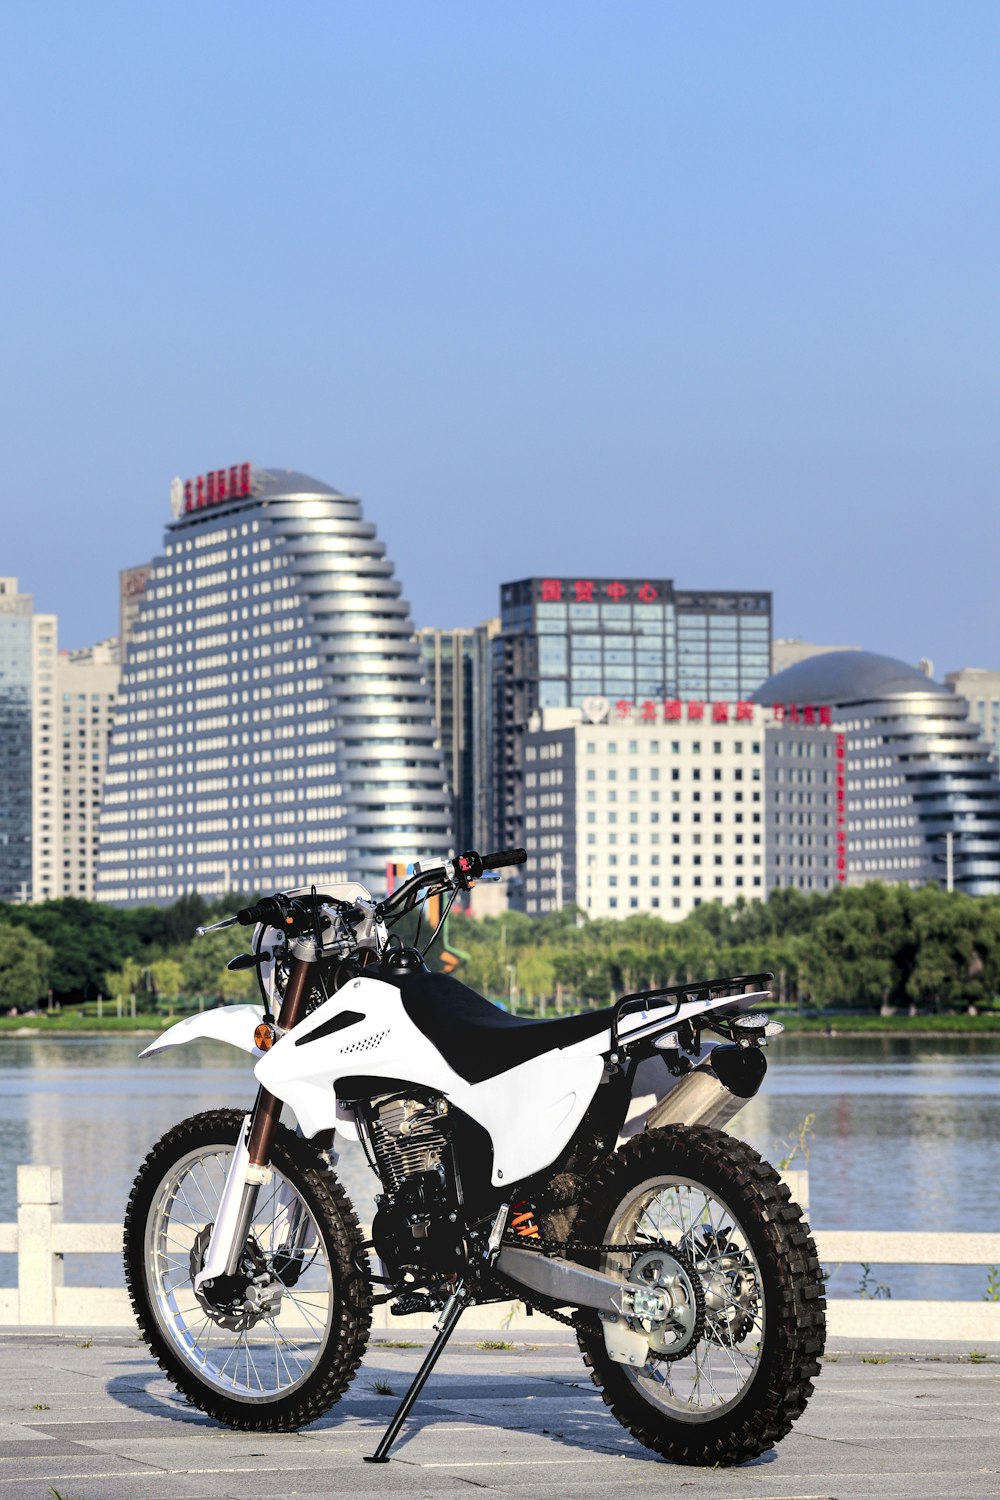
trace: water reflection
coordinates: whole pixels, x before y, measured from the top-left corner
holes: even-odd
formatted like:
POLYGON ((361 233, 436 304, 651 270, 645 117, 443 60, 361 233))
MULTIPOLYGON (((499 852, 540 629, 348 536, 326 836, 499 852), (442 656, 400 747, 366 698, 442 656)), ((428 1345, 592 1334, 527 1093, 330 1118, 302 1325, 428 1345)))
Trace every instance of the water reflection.
MULTIPOLYGON (((733 1122, 739 1133, 772 1161, 782 1157, 807 1113, 817 1116, 810 1142, 811 1218, 823 1228, 867 1228, 957 1231, 1000 1227, 1000 1039, 810 1038, 783 1037, 771 1047, 765 1091, 733 1122)), ((214 1042, 198 1042, 139 1063, 137 1054, 145 1042, 132 1038, 4 1038, 0 1042, 0 1222, 15 1217, 15 1167, 25 1161, 62 1166, 66 1218, 120 1222, 132 1177, 146 1150, 176 1121, 201 1109, 250 1106, 255 1084, 245 1056, 214 1042)), ((980 1298, 985 1290, 986 1272, 978 1268, 889 1268, 877 1271, 896 1296, 980 1298)), ((370 1219, 375 1184, 358 1147, 345 1143, 340 1171, 364 1221, 370 1219)), ((67 1280, 78 1284, 121 1281, 113 1258, 77 1257, 67 1262, 67 1280)), ((837 1296, 853 1295, 861 1273, 851 1266, 838 1272, 830 1291, 837 1296)), ((15 1276, 13 1257, 0 1256, 0 1284, 11 1285, 15 1276)))

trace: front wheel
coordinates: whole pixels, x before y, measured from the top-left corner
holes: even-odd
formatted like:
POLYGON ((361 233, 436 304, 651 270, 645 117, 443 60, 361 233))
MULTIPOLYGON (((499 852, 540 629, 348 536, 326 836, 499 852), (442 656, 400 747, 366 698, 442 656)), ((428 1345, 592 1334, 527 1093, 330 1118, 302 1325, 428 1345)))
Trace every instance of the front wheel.
POLYGON ((261 1187, 239 1270, 194 1290, 194 1279, 202 1265, 243 1117, 239 1111, 217 1110, 194 1116, 168 1131, 146 1157, 135 1180, 126 1212, 124 1239, 126 1281, 143 1338, 169 1378, 197 1406, 230 1427, 247 1430, 292 1430, 318 1418, 341 1396, 355 1374, 366 1347, 371 1315, 371 1282, 361 1270, 362 1236, 350 1202, 319 1149, 280 1126, 272 1149, 270 1181, 261 1187))
POLYGON ((774 1169, 746 1144, 706 1127, 654 1129, 627 1142, 591 1178, 573 1232, 579 1245, 626 1244, 644 1249, 605 1253, 593 1262, 636 1283, 643 1301, 637 1306, 654 1317, 632 1318, 626 1332, 587 1312, 577 1317, 578 1339, 593 1379, 616 1418, 646 1446, 681 1464, 730 1465, 758 1456, 786 1434, 811 1395, 826 1335, 822 1274, 807 1224, 774 1169), (670 1315, 656 1323, 657 1297, 671 1301, 670 1315), (611 1358, 625 1346, 629 1360, 611 1358))

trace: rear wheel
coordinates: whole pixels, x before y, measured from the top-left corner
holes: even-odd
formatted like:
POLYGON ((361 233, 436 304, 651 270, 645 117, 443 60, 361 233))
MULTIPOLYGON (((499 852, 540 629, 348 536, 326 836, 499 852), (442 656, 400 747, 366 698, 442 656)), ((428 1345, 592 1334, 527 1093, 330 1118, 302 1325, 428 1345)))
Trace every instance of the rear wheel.
POLYGON ((679 1463, 733 1465, 759 1455, 787 1433, 811 1396, 825 1337, 824 1288, 815 1246, 801 1213, 773 1168, 744 1143, 709 1128, 677 1127, 650 1131, 629 1141, 591 1179, 573 1231, 581 1245, 620 1242, 650 1246, 642 1252, 607 1253, 594 1262, 645 1287, 672 1286, 675 1305, 671 1321, 631 1320, 627 1341, 634 1364, 612 1360, 608 1346, 623 1346, 594 1313, 582 1313, 577 1320, 579 1342, 594 1381, 617 1419, 648 1447, 679 1463))
POLYGON ((357 1369, 367 1344, 371 1312, 371 1282, 358 1268, 363 1240, 352 1206, 320 1151, 280 1126, 272 1149, 270 1181, 261 1188, 238 1272, 195 1289, 243 1117, 238 1111, 211 1111, 174 1126, 151 1150, 135 1179, 125 1219, 125 1274, 141 1333, 165 1372, 194 1404, 233 1428, 288 1431, 318 1418, 343 1394, 357 1369))

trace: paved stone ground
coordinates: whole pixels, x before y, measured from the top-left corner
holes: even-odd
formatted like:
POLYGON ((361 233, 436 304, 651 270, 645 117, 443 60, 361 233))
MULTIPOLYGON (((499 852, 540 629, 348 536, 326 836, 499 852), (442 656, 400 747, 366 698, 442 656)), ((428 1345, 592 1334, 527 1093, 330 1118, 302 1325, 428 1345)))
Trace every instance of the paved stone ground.
POLYGON ((221 1500, 280 1500, 299 1495, 460 1496, 479 1489, 571 1498, 624 1488, 724 1500, 928 1500, 1000 1496, 1000 1349, 994 1345, 972 1359, 967 1347, 897 1345, 873 1351, 847 1340, 833 1346, 808 1411, 777 1450, 740 1469, 706 1470, 670 1466, 638 1447, 606 1411, 586 1377, 574 1342, 560 1333, 544 1332, 509 1349, 487 1350, 460 1329, 425 1392, 389 1466, 363 1465, 396 1403, 372 1389, 377 1378, 402 1393, 422 1349, 374 1342, 352 1390, 328 1417, 301 1434, 266 1437, 231 1434, 183 1404, 133 1336, 19 1332, 0 1336, 0 1496, 7 1500, 221 1500))

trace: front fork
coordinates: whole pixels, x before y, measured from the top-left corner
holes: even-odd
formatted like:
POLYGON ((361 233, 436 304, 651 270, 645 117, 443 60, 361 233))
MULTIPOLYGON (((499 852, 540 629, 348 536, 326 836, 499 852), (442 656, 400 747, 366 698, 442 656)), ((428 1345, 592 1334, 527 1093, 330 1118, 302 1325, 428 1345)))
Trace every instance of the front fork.
MULTIPOLYGON (((236 1145, 202 1267, 194 1279, 195 1291, 219 1276, 237 1274, 250 1231, 260 1189, 271 1178, 270 1157, 281 1111, 281 1101, 261 1086, 251 1113, 244 1118, 236 1145)), ((299 1019, 310 988, 311 972, 317 957, 315 940, 299 939, 292 946, 292 961, 277 1025, 280 1033, 288 1032, 299 1019)), ((278 1210, 288 1221, 289 1240, 297 1227, 285 1206, 278 1210)))

